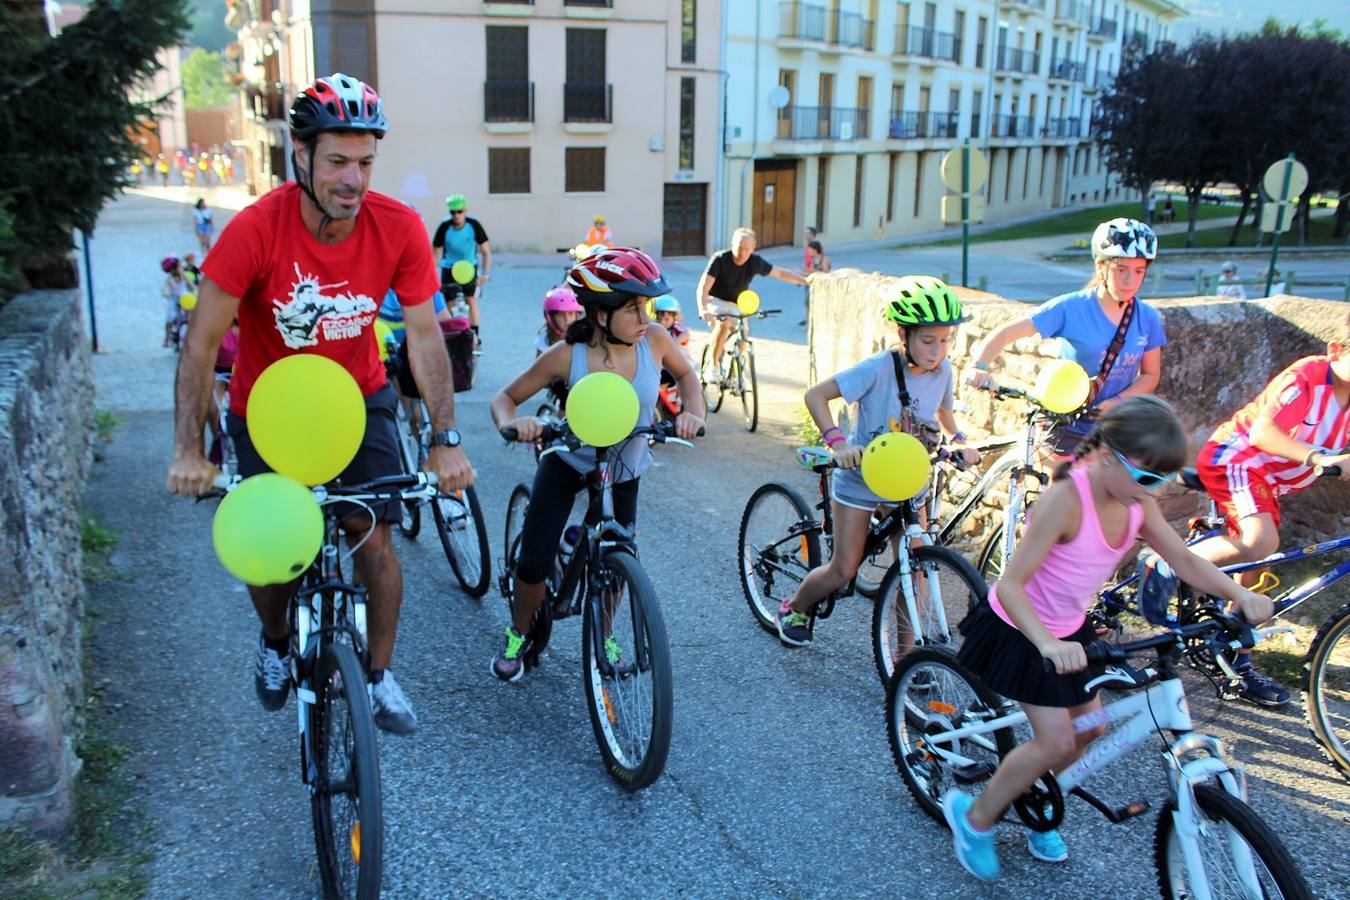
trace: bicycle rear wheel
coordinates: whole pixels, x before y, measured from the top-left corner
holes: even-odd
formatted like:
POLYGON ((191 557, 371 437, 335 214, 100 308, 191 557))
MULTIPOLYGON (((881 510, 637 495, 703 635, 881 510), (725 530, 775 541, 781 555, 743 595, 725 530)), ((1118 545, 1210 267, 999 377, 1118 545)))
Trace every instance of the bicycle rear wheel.
POLYGON ((594 594, 588 598, 583 628, 583 657, 585 691, 594 732, 608 770, 623 788, 633 792, 652 784, 662 773, 669 750, 673 711, 673 696, 667 633, 653 587, 637 559, 628 551, 609 551, 593 575, 594 594))
POLYGON ((719 372, 709 373, 708 368, 711 355, 711 345, 706 345, 703 350, 700 362, 699 374, 703 397, 707 411, 711 413, 718 412, 722 404, 725 387, 719 372), (711 382, 706 380, 710 375, 718 380, 711 382))
POLYGON ((432 502, 433 516, 442 546, 454 574, 462 587, 471 597, 478 598, 486 593, 490 579, 490 553, 485 525, 474 487, 470 486, 451 495, 438 495, 432 502))
POLYGON ((967 560, 948 547, 922 546, 909 549, 912 571, 909 582, 919 620, 917 631, 911 622, 904 590, 905 582, 898 565, 892 566, 884 579, 873 608, 872 637, 875 663, 883 684, 888 683, 900 659, 917 645, 941 647, 955 652, 962 640, 957 626, 987 593, 987 586, 967 560))
POLYGON ((1305 659, 1302 689, 1305 721, 1325 756, 1344 778, 1350 781, 1350 604, 1346 604, 1332 614, 1320 628, 1305 659))
POLYGON ((743 406, 745 420, 748 430, 753 433, 757 430, 759 411, 756 373, 753 348, 747 347, 740 357, 740 363, 737 375, 737 383, 743 406))
POLYGON ((381 786, 373 720, 366 685, 366 677, 354 650, 345 644, 328 642, 322 649, 310 684, 315 699, 305 705, 311 778, 311 806, 318 862, 326 897, 373 898, 379 896, 383 857, 383 828, 381 786))
MULTIPOLYGON (((1312 894, 1293 860, 1272 829, 1243 801, 1212 785, 1197 785, 1194 790, 1198 817, 1203 818, 1198 839, 1204 877, 1214 898, 1240 898, 1259 897, 1310 898, 1312 894)), ((1194 897, 1197 874, 1188 870, 1174 819, 1176 801, 1170 801, 1160 812, 1155 833, 1154 851, 1160 890, 1165 899, 1194 897)))
MULTIPOLYGON (((501 591, 509 606, 514 611, 515 570, 519 557, 524 521, 528 510, 531 486, 521 481, 513 490, 508 503, 505 528, 503 569, 500 582, 501 591)), ((539 657, 547 646, 551 635, 552 621, 551 607, 552 595, 550 588, 534 617, 528 634, 529 642, 525 654, 526 665, 532 667, 536 665, 539 657)))
MULTIPOLYGON (((398 432, 400 457, 404 474, 413 474, 418 472, 420 464, 420 443, 418 438, 413 432, 413 427, 404 402, 400 400, 397 405, 396 426, 398 432)), ((415 539, 420 532, 421 520, 421 501, 404 500, 402 504, 399 531, 409 539, 415 539)))
POLYGON ((774 635, 778 633, 775 617, 782 602, 791 597, 810 570, 821 564, 820 527, 806 501, 792 488, 780 482, 772 482, 759 487, 750 498, 741 519, 738 542, 738 556, 741 581, 750 610, 762 628, 774 635))

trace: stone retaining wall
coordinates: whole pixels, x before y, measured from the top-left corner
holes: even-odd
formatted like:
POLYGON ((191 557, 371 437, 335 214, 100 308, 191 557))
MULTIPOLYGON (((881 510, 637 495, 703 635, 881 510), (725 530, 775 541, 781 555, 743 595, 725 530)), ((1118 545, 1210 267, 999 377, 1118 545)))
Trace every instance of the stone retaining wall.
POLYGON ((82 682, 80 623, 84 595, 79 510, 91 461, 93 386, 79 291, 41 291, 18 296, 0 309, 0 520, 4 521, 0 543, 0 826, 18 820, 41 832, 57 832, 68 824, 73 811, 72 783, 80 764, 74 750, 82 725, 82 682))
MULTIPOLYGON (((1196 451, 1216 426, 1253 397, 1280 369, 1302 356, 1324 353, 1329 340, 1343 339, 1348 305, 1342 302, 1285 296, 1244 302, 1205 296, 1152 302, 1162 313, 1169 342, 1163 351, 1163 375, 1157 392, 1176 406, 1196 451)), ((846 269, 812 279, 809 327, 811 384, 896 343, 896 328, 878 314, 884 289, 895 278, 846 269)), ((1027 408, 1021 402, 992 402, 989 394, 961 383, 973 349, 989 332, 1030 312, 1034 306, 963 288, 958 290, 972 318, 959 329, 950 356, 958 374, 957 417, 971 436, 1012 435, 1021 432, 1019 416, 1027 408)), ((1290 537, 1323 538, 1345 534, 1350 523, 1350 485, 1329 479, 1309 491, 1284 499, 1282 519, 1290 537)), ((1058 342, 1031 338, 1009 346, 994 377, 1003 383, 1029 387, 1046 359, 1058 356, 1058 342)), ((1199 510, 1199 500, 1192 494, 1169 495, 1166 508, 1178 523, 1199 510)), ((994 503, 966 523, 970 533, 982 533, 1003 497, 994 497, 994 503)))

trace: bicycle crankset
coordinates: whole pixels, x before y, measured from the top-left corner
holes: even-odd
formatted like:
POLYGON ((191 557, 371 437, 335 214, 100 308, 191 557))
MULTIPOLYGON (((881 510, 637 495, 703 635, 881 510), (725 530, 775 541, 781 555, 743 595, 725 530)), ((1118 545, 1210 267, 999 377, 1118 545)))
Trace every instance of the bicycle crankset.
POLYGON ((1013 807, 1021 821, 1033 831, 1044 832, 1054 830, 1061 824, 1064 814, 1064 798, 1057 781, 1048 773, 1043 775, 1013 803, 1013 807))

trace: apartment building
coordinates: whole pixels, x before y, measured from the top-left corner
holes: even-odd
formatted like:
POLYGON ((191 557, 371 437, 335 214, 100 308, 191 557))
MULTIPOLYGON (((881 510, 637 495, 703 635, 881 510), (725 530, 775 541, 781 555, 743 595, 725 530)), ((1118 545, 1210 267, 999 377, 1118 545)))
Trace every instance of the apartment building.
POLYGON ((373 83, 384 100, 393 129, 381 146, 374 187, 416 206, 430 228, 443 216, 446 195, 463 192, 498 250, 550 251, 579 242, 596 214, 604 214, 617 240, 668 254, 703 254, 711 247, 709 206, 718 171, 722 79, 718 72, 722 4, 708 0, 400 0, 232 0, 230 16, 240 32, 246 107, 252 118, 248 138, 261 190, 285 177, 289 149, 284 117, 292 97, 318 73, 345 72, 373 83))
POLYGON ((1091 132, 1095 99, 1110 82, 1128 46, 1146 51, 1168 37, 1169 27, 1185 10, 1169 0, 818 0, 745 0, 727 5, 725 66, 729 70, 723 224, 754 226, 764 246, 795 242, 806 225, 818 226, 833 243, 916 233, 941 229, 941 157, 967 138, 988 156, 991 176, 984 189, 987 222, 1067 205, 1121 199, 1125 191, 1106 169, 1091 132))

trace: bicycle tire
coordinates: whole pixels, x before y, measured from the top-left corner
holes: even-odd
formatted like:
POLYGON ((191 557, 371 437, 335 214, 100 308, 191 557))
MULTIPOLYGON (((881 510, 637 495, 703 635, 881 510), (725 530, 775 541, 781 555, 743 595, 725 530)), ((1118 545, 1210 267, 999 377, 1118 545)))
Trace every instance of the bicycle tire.
MULTIPOLYGON (((1308 898, 1312 895, 1297 866, 1276 834, 1246 803, 1212 784, 1195 785, 1194 791, 1197 808, 1215 823, 1227 825, 1230 830, 1229 841, 1234 836, 1241 838, 1265 870, 1269 887, 1262 885, 1261 895, 1265 897, 1308 898), (1278 894, 1271 893, 1270 888, 1277 890, 1278 894)), ((1165 900, 1193 896, 1187 885, 1185 865, 1179 847, 1172 840, 1176 833, 1172 814, 1177 808, 1175 800, 1170 800, 1160 811, 1155 831, 1154 858, 1161 895, 1165 900)), ((1251 896, 1246 890, 1235 894, 1220 893, 1212 883, 1215 898, 1230 896, 1251 896)))
POLYGON ((942 748, 970 756, 974 767, 962 768, 946 763, 934 743, 926 743, 926 737, 983 719, 995 718, 1003 712, 1006 702, 961 665, 950 652, 936 648, 919 648, 904 656, 887 686, 885 712, 888 741, 893 759, 908 789, 921 809, 937 821, 945 824, 940 801, 947 788, 958 786, 966 789, 989 778, 1014 740, 1009 728, 1000 729, 991 734, 964 739, 942 748), (920 686, 919 673, 927 673, 928 687, 920 686), (983 773, 983 779, 971 780, 977 773, 983 773))
POLYGON ((701 356, 699 372, 701 388, 706 410, 710 413, 715 413, 719 411, 723 401, 725 389, 722 381, 718 381, 711 384, 705 380, 708 372, 708 367, 711 354, 711 346, 705 346, 701 356))
POLYGON ((503 566, 500 586, 504 599, 511 603, 514 596, 514 571, 518 556, 520 535, 523 530, 524 518, 528 508, 531 489, 530 485, 521 481, 513 489, 509 497, 505 520, 503 547, 503 566))
POLYGON ((759 413, 756 370, 753 349, 748 347, 742 355, 738 372, 738 380, 746 424, 748 431, 752 433, 757 430, 759 413))
MULTIPOLYGON (((938 646, 955 653, 961 641, 957 627, 965 617, 988 593, 987 585, 968 561, 950 548, 939 546, 922 546, 909 549, 913 568, 925 572, 929 586, 927 597, 930 604, 933 593, 932 584, 937 586, 937 595, 943 607, 946 629, 944 633, 935 617, 929 618, 920 610, 923 638, 909 641, 911 649, 917 646, 938 646)), ((873 605, 872 642, 874 661, 883 685, 888 683, 903 652, 902 619, 907 625, 909 617, 904 609, 900 567, 894 564, 884 578, 873 605)))
POLYGON ((1331 614, 1319 629, 1305 658, 1302 688, 1305 722, 1324 755, 1346 780, 1350 780, 1350 749, 1346 743, 1350 736, 1350 664, 1350 604, 1346 604, 1331 614), (1327 679, 1327 669, 1334 665, 1339 673, 1335 679, 1327 679), (1336 727, 1337 721, 1341 724, 1339 736, 1336 727), (1338 712, 1332 712, 1333 701, 1338 712))
POLYGON ((774 635, 778 634, 775 616, 782 601, 789 598, 806 574, 821 564, 820 530, 809 505, 794 489, 780 482, 771 482, 761 486, 751 495, 741 519, 738 537, 738 554, 741 582, 752 615, 763 629, 774 635), (811 527, 802 529, 799 542, 785 558, 777 549, 789 536, 789 529, 809 522, 811 527), (780 520, 768 520, 772 512, 765 511, 756 516, 757 510, 768 510, 771 504, 785 504, 780 520), (782 582, 790 591, 775 593, 775 582, 782 582), (793 574, 781 573, 776 579, 777 565, 786 568, 793 574))
POLYGON ((305 704, 311 772, 311 808, 320 875, 327 897, 378 898, 383 865, 383 832, 382 799, 377 746, 364 671, 353 649, 344 643, 325 643, 310 682, 315 695, 314 703, 305 704), (339 702, 348 710, 340 744, 333 733, 336 717, 333 712, 339 702), (340 796, 350 798, 335 811, 334 800, 340 796), (346 792, 330 790, 334 783, 348 785, 346 792), (341 772, 334 772, 334 762, 342 763, 341 772))
MULTIPOLYGON (((998 580, 1002 573, 1004 552, 1003 543, 1003 524, 1001 520, 998 526, 986 539, 980 551, 976 568, 981 577, 988 583, 992 583, 998 580)), ((1027 521, 1033 504, 1028 503, 1023 506, 1020 517, 1023 524, 1027 521)))
POLYGON ((472 598, 480 598, 486 593, 491 577, 490 554, 485 524, 475 489, 470 486, 459 492, 460 497, 440 495, 432 501, 432 512, 442 547, 454 575, 463 589, 472 598))
POLYGON ((591 582, 606 594, 588 597, 582 632, 584 681, 588 710, 595 736, 608 770, 623 789, 633 792, 652 784, 662 773, 668 756, 673 716, 673 694, 667 633, 653 586, 638 560, 628 550, 607 551, 591 582), (611 659, 604 646, 610 637, 622 648, 616 659, 611 659), (626 618, 633 632, 620 636, 620 629, 626 618), (627 600, 628 614, 625 618, 617 606, 627 600), (602 616, 609 616, 609 633, 605 634, 602 616), (644 696, 644 682, 650 682, 650 699, 644 696))
MULTIPOLYGON (((419 469, 420 461, 419 457, 420 445, 418 438, 410 432, 411 426, 403 401, 399 400, 396 418, 400 459, 405 474, 415 474, 419 469)), ((421 501, 404 500, 401 504, 401 516, 398 525, 400 533, 410 540, 416 539, 420 533, 421 521, 421 501)))

